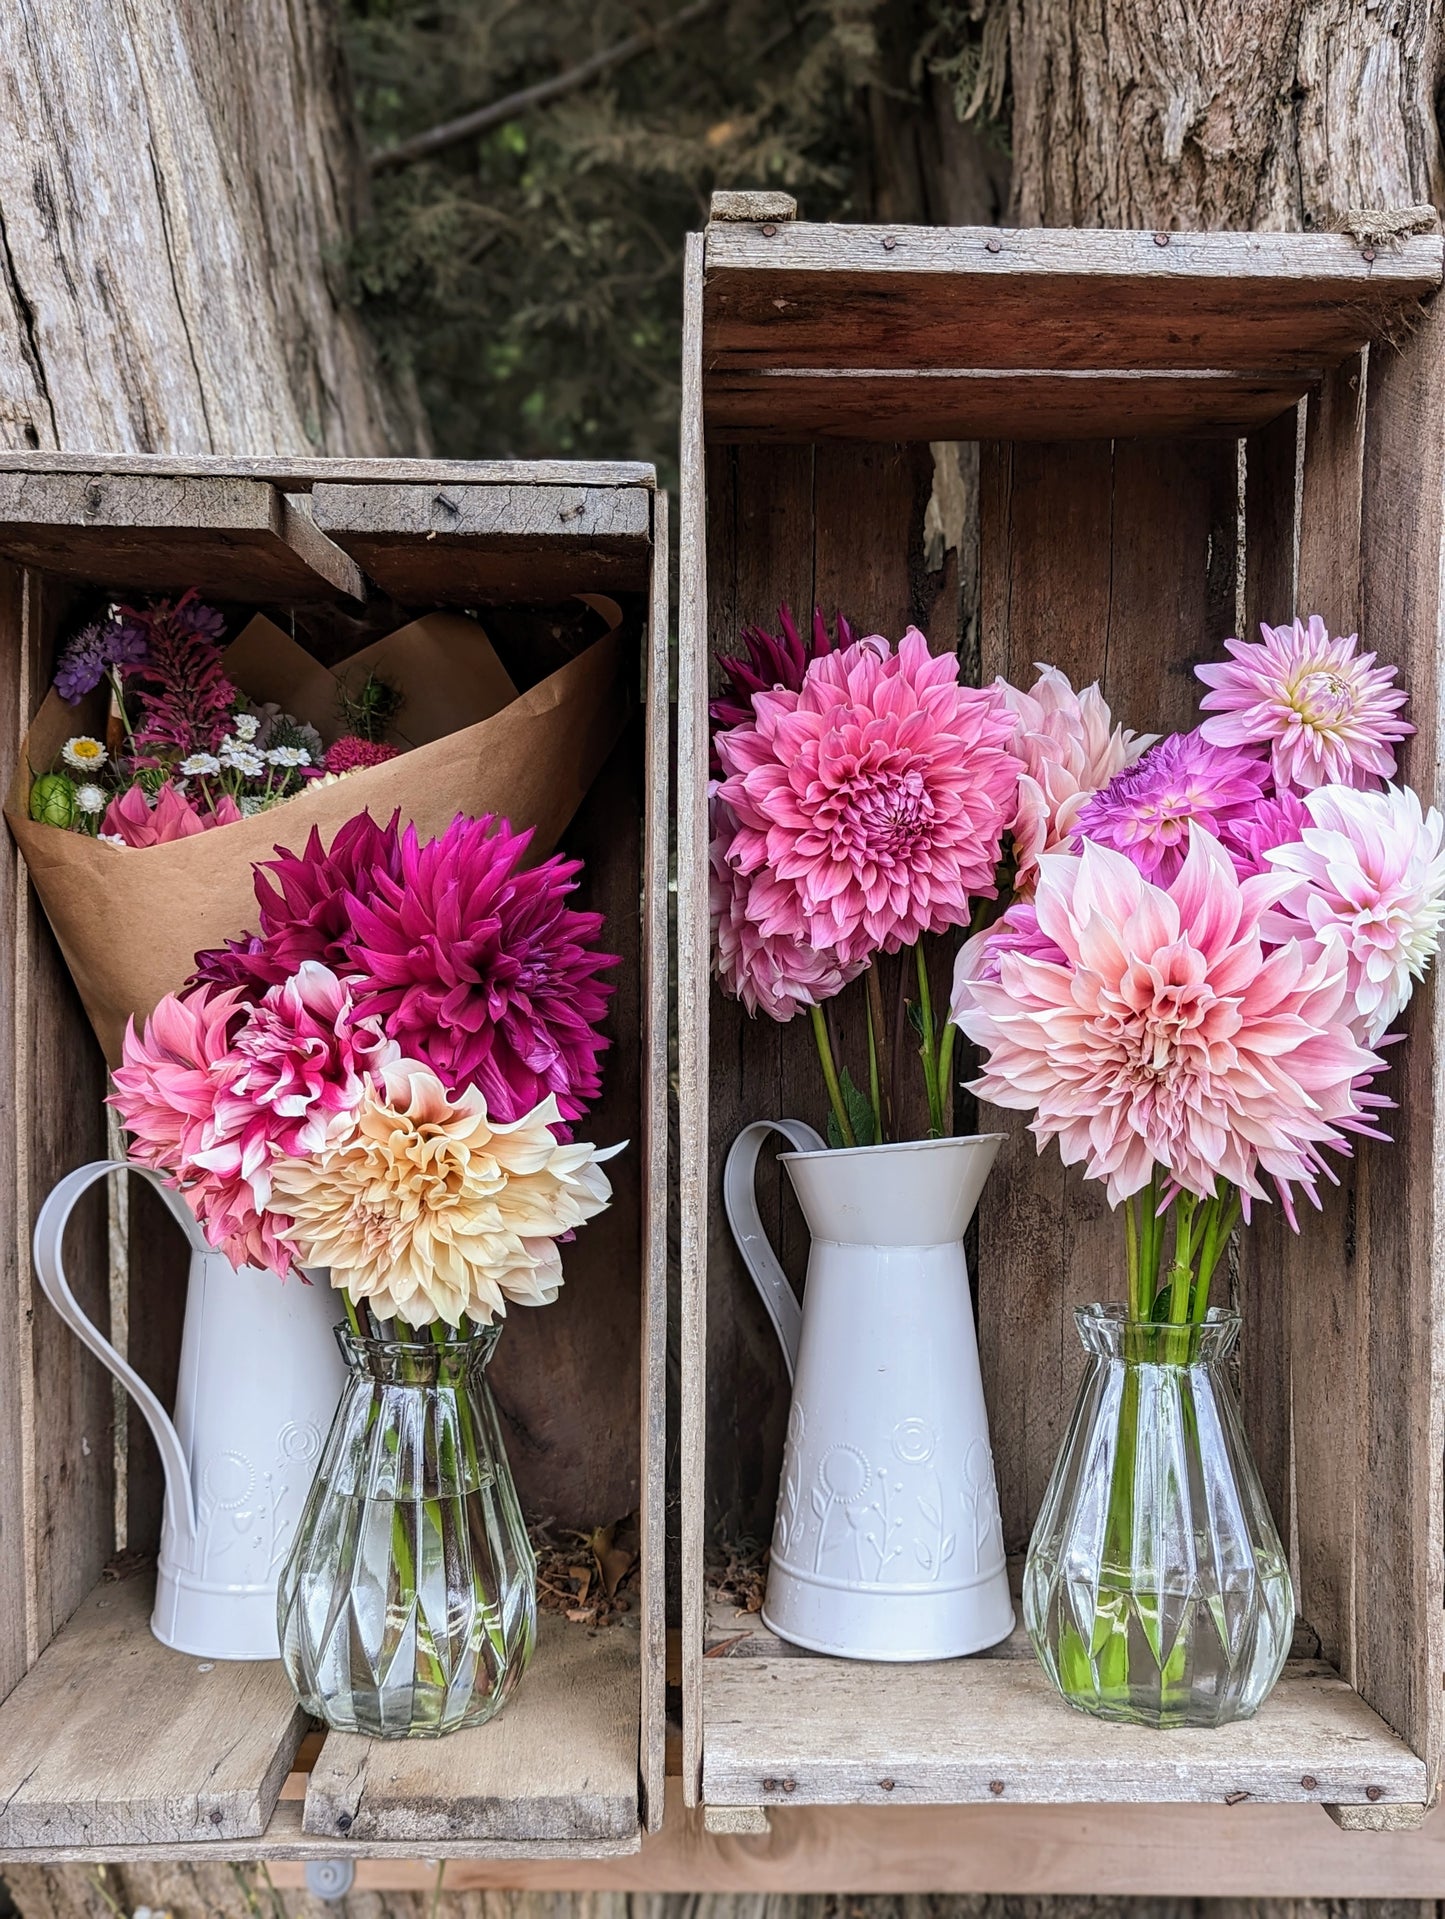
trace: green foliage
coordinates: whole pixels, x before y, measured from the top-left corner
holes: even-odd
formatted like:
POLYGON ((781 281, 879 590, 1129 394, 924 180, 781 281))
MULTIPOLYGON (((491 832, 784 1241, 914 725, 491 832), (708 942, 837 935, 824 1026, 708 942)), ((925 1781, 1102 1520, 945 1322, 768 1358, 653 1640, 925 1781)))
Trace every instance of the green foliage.
MULTIPOLYGON (((868 1098, 855 1084, 848 1070, 845 1066, 839 1073, 839 1082, 848 1119, 857 1146, 878 1144, 875 1116, 868 1098)), ((827 1118, 827 1137, 829 1145, 836 1149, 846 1144, 836 1116, 831 1110, 827 1118)))
MULTIPOLYGON (((440 453, 460 456, 644 458, 674 470, 683 235, 704 223, 714 186, 778 187, 797 193, 809 218, 870 218, 868 88, 881 84, 880 30, 918 50, 902 91, 935 66, 969 60, 968 43, 987 31, 969 9, 923 0, 721 0, 700 19, 564 97, 426 159, 374 176, 372 209, 350 257, 353 290, 387 359, 416 377, 440 453)), ((373 151, 555 75, 680 10, 684 0, 376 0, 344 0, 348 50, 364 129, 373 151)))

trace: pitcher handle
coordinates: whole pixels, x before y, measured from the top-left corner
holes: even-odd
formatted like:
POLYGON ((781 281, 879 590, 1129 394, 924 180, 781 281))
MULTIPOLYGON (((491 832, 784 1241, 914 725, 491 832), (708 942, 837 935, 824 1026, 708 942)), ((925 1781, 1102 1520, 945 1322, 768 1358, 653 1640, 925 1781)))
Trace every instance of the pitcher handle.
POLYGON ((81 1167, 59 1180, 39 1211, 33 1235, 33 1263, 43 1291, 66 1324, 126 1388, 140 1408, 158 1445, 166 1482, 168 1506, 179 1528, 183 1525, 194 1538, 196 1522, 189 1464, 174 1424, 154 1392, 89 1319, 74 1296, 64 1268, 62 1253, 64 1234, 75 1205, 88 1189, 112 1173, 129 1171, 149 1180, 156 1187, 186 1232, 192 1250, 210 1251, 184 1200, 150 1169, 123 1161, 102 1160, 81 1167))
POLYGON ((757 1121, 744 1128, 734 1141, 725 1163, 723 1188, 725 1210, 734 1239, 761 1296, 780 1341, 790 1382, 795 1374, 802 1324, 802 1309, 768 1239, 757 1205, 755 1182, 756 1165, 763 1143, 771 1132, 780 1133, 796 1151, 826 1150, 826 1142, 807 1124, 793 1120, 757 1121))

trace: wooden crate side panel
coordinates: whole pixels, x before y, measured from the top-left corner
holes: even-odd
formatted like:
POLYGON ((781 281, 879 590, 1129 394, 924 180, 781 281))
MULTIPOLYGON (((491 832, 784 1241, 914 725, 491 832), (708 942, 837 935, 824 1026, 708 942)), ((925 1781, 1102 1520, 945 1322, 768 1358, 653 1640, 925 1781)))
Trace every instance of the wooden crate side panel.
MULTIPOLYGON (((1367 1272, 1355 1592, 1356 1682, 1364 1696, 1426 1759, 1432 1793, 1438 1789, 1442 1759, 1442 1683, 1445 1679, 1445 1557, 1442 1553, 1442 1453, 1445 1448, 1445 1149, 1440 1117, 1445 1096, 1445 1018, 1436 965, 1400 1022, 1411 1037, 1394 1056, 1388 1084, 1400 1108, 1390 1119, 1393 1145, 1371 1144, 1361 1156, 1360 1226, 1367 1272)), ((1367 643, 1399 666, 1417 733, 1401 750, 1401 774, 1430 805, 1442 802, 1442 675, 1445 671, 1445 606, 1442 602, 1442 564, 1445 560, 1445 309, 1436 303, 1402 347, 1371 349, 1367 398, 1361 548, 1361 629, 1367 643)))
MULTIPOLYGON (((1161 734, 1193 724, 1200 687, 1192 672, 1233 628, 1237 471, 1235 446, 1229 442, 1123 441, 995 444, 984 448, 980 545, 983 680, 999 674, 1027 687, 1035 661, 1057 664, 1079 687, 1098 679, 1118 724, 1161 734)), ((979 1125, 1011 1132, 980 1205, 979 1304, 980 1341, 1007 1548, 1024 1549, 1065 1430, 1082 1363, 1072 1309, 1123 1293, 1122 1225, 1110 1212, 1099 1184, 1062 1169, 1054 1145, 1040 1155, 1016 1118, 981 1106, 979 1125)))
MULTIPOLYGON (((17 1187, 20 1156, 17 1125, 0 1126, 0 1700, 7 1696, 25 1674, 30 1658, 27 1642, 28 1586, 26 1455, 24 1421, 27 1406, 29 1259, 23 1224, 29 1211, 17 1187)), ((22 657, 25 579, 20 568, 0 562, 0 647, 9 666, 0 675, 0 787, 8 791, 26 719, 19 668, 22 657)), ((17 850, 7 843, 0 866, 0 975, 8 982, 19 977, 19 942, 27 885, 17 850)), ((16 1091, 17 995, 8 990, 0 998, 0 1084, 16 1091)))
MULTIPOLYGON (((128 1227, 126 1356, 167 1408, 175 1406, 191 1249, 163 1199, 149 1181, 129 1178, 125 1217, 128 1227)), ((125 1544, 128 1551, 156 1551, 159 1543, 166 1486, 159 1451, 143 1414, 132 1396, 126 1394, 127 1424, 125 1455, 125 1544)))

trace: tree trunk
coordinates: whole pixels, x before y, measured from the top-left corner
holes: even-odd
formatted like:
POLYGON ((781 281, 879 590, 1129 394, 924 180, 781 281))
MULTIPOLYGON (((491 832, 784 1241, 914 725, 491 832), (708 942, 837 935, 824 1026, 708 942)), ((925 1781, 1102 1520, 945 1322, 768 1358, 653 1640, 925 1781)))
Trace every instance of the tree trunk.
POLYGON ((359 207, 364 173, 329 0, 9 0, 0 10, 0 115, 11 134, 0 146, 0 446, 86 450, 370 455, 418 449, 426 436, 416 404, 387 394, 358 317, 343 299, 341 257, 359 207))
POLYGON ((1009 0, 1013 88, 1013 216, 1021 225, 1244 229, 1332 227, 1348 209, 1393 209, 1441 199, 1440 154, 1434 107, 1439 35, 1431 0, 1151 0, 1009 0))

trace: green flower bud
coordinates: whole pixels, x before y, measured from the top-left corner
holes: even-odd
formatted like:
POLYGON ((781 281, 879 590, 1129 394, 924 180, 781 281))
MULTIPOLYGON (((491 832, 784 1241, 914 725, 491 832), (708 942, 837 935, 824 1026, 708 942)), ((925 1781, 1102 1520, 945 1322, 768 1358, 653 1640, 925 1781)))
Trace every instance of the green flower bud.
POLYGON ((30 816, 35 821, 67 829, 74 823, 76 811, 76 789, 71 780, 63 774, 51 773, 40 776, 34 782, 30 791, 29 808, 30 816))

